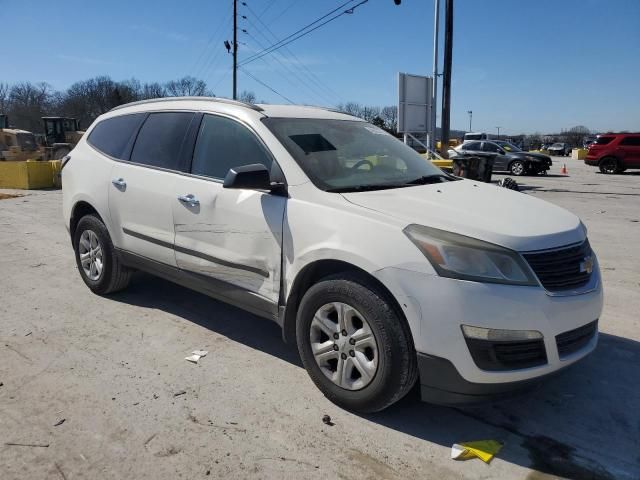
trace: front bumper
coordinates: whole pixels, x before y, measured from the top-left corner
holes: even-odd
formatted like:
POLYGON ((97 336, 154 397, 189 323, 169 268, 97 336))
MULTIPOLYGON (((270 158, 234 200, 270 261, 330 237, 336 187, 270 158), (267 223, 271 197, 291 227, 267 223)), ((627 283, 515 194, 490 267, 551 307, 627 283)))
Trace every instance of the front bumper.
POLYGON ((464 398, 474 401, 527 387, 583 358, 597 346, 597 332, 577 350, 567 355, 559 353, 557 337, 582 327, 598 319, 602 311, 603 295, 599 270, 594 268, 594 289, 586 293, 564 296, 548 294, 542 287, 525 287, 462 281, 393 267, 377 271, 376 275, 392 292, 403 309, 412 331, 415 347, 419 354, 420 376, 424 399, 438 403, 459 403, 464 398), (518 330, 533 330, 542 333, 546 361, 538 366, 491 371, 479 368, 471 353, 461 329, 462 324, 491 329, 518 330), (445 400, 445 393, 449 393, 455 401, 445 400))

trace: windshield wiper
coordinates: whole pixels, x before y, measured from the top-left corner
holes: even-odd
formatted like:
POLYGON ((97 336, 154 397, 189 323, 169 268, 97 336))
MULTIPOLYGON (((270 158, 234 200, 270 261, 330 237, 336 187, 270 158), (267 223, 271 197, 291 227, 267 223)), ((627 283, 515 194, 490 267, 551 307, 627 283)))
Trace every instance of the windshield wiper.
POLYGON ((422 176, 412 180, 405 182, 406 185, 424 185, 429 184, 440 183, 443 181, 451 181, 456 179, 446 174, 434 174, 422 176))
POLYGON ((391 184, 365 184, 348 186, 331 188, 325 190, 326 192, 335 193, 341 193, 358 192, 380 190, 398 188, 406 187, 411 185, 404 183, 395 183, 391 184))

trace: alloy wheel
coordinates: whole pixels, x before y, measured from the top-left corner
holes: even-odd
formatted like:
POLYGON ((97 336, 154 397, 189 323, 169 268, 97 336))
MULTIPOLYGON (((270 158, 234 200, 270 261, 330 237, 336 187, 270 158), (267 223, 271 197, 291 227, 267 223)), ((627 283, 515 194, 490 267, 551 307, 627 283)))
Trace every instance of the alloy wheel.
POLYGON ((96 233, 91 230, 86 230, 81 233, 78 247, 78 251, 81 265, 86 277, 93 281, 99 280, 102 274, 104 266, 103 259, 103 249, 96 233))
POLYGON ((340 302, 333 302, 324 305, 317 310, 311 323, 309 336, 312 351, 317 364, 325 376, 340 387, 349 390, 359 390, 369 385, 375 376, 377 369, 379 356, 377 343, 371 327, 363 315, 350 305, 340 302))
POLYGON ((524 163, 520 162, 517 161, 512 164, 511 169, 511 173, 514 175, 522 175, 524 172, 524 163))

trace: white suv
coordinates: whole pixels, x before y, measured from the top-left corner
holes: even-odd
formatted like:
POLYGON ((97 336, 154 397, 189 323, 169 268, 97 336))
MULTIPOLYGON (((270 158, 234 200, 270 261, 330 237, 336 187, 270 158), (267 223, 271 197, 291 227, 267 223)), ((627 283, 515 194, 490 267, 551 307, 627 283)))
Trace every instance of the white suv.
POLYGON ((584 357, 595 348, 603 298, 597 260, 588 243, 585 227, 575 215, 544 201, 492 185, 456 178, 440 171, 395 138, 363 120, 325 109, 299 106, 254 105, 214 98, 174 98, 125 104, 99 117, 63 164, 64 219, 70 233, 80 275, 93 293, 109 294, 125 287, 135 269, 153 273, 279 323, 286 341, 296 342, 302 360, 312 380, 332 402, 354 411, 369 412, 384 409, 407 393, 419 378, 423 400, 445 404, 478 401, 524 387, 584 357))

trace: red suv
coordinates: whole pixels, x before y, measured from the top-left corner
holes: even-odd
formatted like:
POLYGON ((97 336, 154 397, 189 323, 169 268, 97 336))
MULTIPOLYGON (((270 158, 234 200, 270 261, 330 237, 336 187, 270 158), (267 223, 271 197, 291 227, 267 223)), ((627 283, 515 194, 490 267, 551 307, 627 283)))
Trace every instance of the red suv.
POLYGON ((620 173, 629 168, 640 169, 640 133, 608 133, 606 134, 598 135, 595 142, 589 145, 588 152, 584 162, 588 165, 599 166, 600 171, 605 174, 613 174, 620 173))

